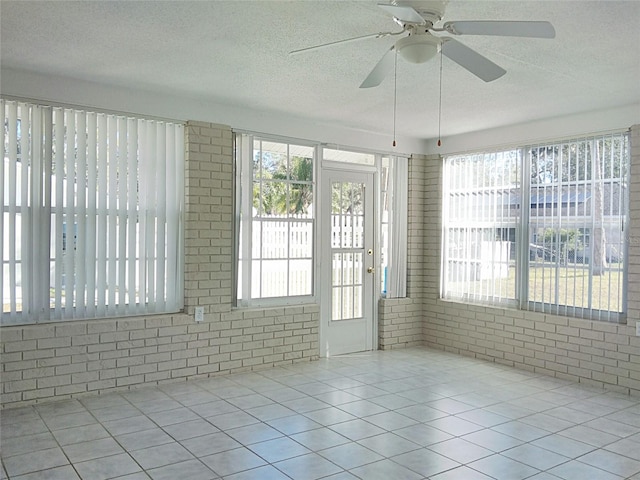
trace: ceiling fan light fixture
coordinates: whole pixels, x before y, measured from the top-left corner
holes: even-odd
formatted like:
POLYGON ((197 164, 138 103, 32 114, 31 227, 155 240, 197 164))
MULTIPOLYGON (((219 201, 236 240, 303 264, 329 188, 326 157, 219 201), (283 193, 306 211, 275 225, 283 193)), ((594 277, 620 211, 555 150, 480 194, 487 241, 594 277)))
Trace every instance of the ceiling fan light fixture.
POLYGON ((395 47, 400 55, 408 62, 416 64, 421 64, 427 62, 437 54, 439 49, 440 43, 439 39, 429 34, 420 34, 418 35, 410 35, 401 39, 396 43, 395 47))

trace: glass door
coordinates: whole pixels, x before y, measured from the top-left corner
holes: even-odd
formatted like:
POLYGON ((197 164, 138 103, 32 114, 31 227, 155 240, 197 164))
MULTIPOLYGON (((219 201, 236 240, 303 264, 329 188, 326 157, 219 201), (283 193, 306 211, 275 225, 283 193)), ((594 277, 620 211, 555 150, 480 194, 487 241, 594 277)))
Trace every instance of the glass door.
POLYGON ((373 173, 367 173, 326 170, 324 174, 322 200, 327 203, 323 205, 324 219, 322 269, 324 281, 322 287, 323 293, 321 337, 321 355, 326 356, 370 350, 373 348, 373 306, 375 301, 374 286, 375 272, 374 268, 373 189, 373 173))

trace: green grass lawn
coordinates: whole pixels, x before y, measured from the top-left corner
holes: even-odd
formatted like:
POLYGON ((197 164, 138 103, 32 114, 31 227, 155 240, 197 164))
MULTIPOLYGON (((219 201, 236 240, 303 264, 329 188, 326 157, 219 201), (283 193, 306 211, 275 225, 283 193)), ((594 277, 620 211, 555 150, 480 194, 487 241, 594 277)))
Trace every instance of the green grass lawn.
MULTIPOLYGON (((562 305, 570 307, 587 308, 617 312, 621 311, 622 291, 624 286, 623 273, 617 264, 610 264, 609 269, 605 274, 598 276, 592 276, 590 281, 589 265, 577 264, 560 265, 557 269, 553 264, 540 262, 530 267, 529 284, 529 301, 562 305)), ((464 291, 477 295, 492 297, 497 296, 505 298, 516 298, 516 282, 515 267, 511 266, 508 271, 508 276, 503 278, 469 281, 453 282, 449 284, 452 290, 462 293, 464 291)))

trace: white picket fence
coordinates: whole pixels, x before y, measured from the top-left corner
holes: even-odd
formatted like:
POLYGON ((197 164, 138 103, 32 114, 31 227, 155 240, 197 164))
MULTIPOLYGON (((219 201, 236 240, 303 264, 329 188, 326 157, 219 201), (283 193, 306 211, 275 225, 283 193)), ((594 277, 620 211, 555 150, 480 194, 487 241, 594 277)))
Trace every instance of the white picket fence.
POLYGON ((252 291, 254 295, 258 294, 262 297, 277 297, 291 295, 307 295, 312 293, 313 279, 313 222, 309 217, 303 216, 291 218, 286 220, 279 216, 267 217, 263 216, 260 222, 254 222, 252 237, 253 258, 259 258, 263 260, 254 262, 252 280, 252 291))
MULTIPOLYGON (((260 273, 254 271, 252 278, 252 293, 261 292, 261 297, 274 297, 290 295, 307 295, 313 292, 313 258, 314 240, 313 223, 309 217, 294 217, 286 220, 279 216, 267 217, 263 216, 260 222, 254 222, 253 235, 253 258, 261 258, 260 266, 254 263, 254 268, 262 268, 260 273)), ((356 217, 332 215, 331 236, 331 244, 333 248, 362 248, 363 228, 363 217, 356 217)), ((353 268, 353 266, 347 266, 343 264, 343 268, 353 268)))

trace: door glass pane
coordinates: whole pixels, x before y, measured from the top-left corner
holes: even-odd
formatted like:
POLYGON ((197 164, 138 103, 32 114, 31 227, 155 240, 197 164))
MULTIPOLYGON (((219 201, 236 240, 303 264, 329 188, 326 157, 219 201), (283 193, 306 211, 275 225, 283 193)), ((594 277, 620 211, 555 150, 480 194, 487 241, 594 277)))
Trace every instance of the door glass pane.
POLYGON ((364 184, 353 182, 332 182, 332 212, 331 216, 332 254, 332 320, 345 320, 359 318, 363 316, 362 291, 364 266, 364 184))
POLYGON ((354 303, 353 318, 360 318, 363 316, 362 291, 362 285, 353 287, 353 301, 354 303))
POLYGON ((339 182, 334 182, 331 187, 332 195, 332 214, 338 214, 343 211, 342 204, 342 184, 339 182))
POLYGON ((342 285, 342 254, 338 253, 334 253, 332 261, 332 286, 338 286, 342 285))
POLYGON ((364 216, 360 215, 358 216, 354 216, 351 218, 353 225, 353 240, 352 240, 354 248, 364 248, 364 216))
POLYGON ((363 270, 364 258, 364 253, 358 253, 354 255, 353 274, 354 279, 353 283, 360 286, 363 282, 364 268, 363 270))
POLYGON ((343 317, 341 315, 342 299, 341 294, 342 290, 341 287, 334 287, 332 290, 332 320, 339 320, 343 317))
POLYGON ((343 275, 343 285, 353 285, 353 265, 354 253, 346 253, 344 256, 344 261, 342 269, 343 275))
POLYGON ((352 247, 352 224, 350 216, 344 216, 341 222, 342 236, 342 240, 341 244, 343 248, 348 248, 352 247))
POLYGON ((364 189, 364 184, 353 183, 351 186, 350 210, 352 214, 359 215, 363 215, 364 189))
POLYGON ((353 318, 353 287, 349 286, 347 287, 343 287, 342 292, 342 319, 349 319, 353 318))

